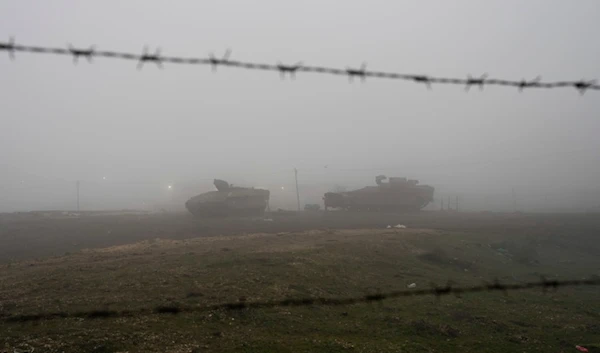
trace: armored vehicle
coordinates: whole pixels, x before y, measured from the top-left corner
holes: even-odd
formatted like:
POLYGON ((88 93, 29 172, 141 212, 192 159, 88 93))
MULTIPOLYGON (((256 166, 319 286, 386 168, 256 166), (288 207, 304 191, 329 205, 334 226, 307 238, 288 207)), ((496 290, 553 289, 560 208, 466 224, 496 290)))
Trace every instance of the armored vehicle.
POLYGON ((413 211, 420 210, 433 200, 434 188, 427 185, 419 185, 418 180, 409 180, 406 178, 392 177, 386 182, 387 176, 380 175, 376 177, 376 186, 368 186, 357 190, 346 192, 329 192, 324 195, 324 200, 325 210, 332 208, 337 208, 345 210, 366 211, 413 211))
POLYGON ((193 197, 186 202, 185 206, 189 212, 198 217, 216 217, 239 216, 263 216, 268 205, 270 194, 269 190, 241 187, 236 187, 223 180, 215 179, 214 184, 217 190, 204 193, 193 197))

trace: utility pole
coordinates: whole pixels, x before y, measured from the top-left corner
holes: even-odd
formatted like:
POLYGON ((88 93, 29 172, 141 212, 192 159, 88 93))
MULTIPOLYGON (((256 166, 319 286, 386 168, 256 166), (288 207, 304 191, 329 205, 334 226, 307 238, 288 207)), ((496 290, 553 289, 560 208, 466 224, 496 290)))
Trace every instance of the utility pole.
POLYGON ((512 195, 513 207, 513 211, 516 212, 517 212, 517 207, 516 196, 515 189, 513 186, 512 191, 512 195))
POLYGON ((299 196, 298 179, 298 172, 296 168, 294 168, 295 176, 296 193, 297 195, 297 206, 299 212, 300 210, 300 200, 299 196))
POLYGON ((77 199, 77 210, 79 213, 80 209, 80 181, 78 180, 76 181, 77 199))

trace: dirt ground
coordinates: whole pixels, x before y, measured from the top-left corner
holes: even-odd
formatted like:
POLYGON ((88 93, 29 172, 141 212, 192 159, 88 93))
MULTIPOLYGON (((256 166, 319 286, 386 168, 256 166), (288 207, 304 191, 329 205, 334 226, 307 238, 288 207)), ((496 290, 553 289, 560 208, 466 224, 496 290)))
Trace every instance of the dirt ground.
POLYGON ((424 228, 446 230, 480 231, 501 233, 512 232, 523 234, 551 232, 558 233, 566 231, 577 233, 589 233, 600 234, 600 214, 520 214, 474 213, 423 212, 408 214, 396 214, 325 212, 279 213, 275 212, 258 219, 217 219, 209 220, 197 219, 187 213, 169 214, 127 214, 85 213, 78 217, 47 217, 42 214, 28 215, 0 214, 0 263, 62 255, 83 249, 120 245, 150 239, 187 239, 199 237, 242 234, 290 232, 321 229, 382 229, 389 225, 403 224, 411 228, 424 228))
POLYGON ((185 214, 125 215, 89 214, 73 217, 5 215, 0 222, 0 352, 35 348, 35 352, 353 352, 432 352, 436 351, 487 352, 525 351, 532 352, 571 352, 580 344, 593 351, 600 351, 600 289, 596 287, 560 288, 556 293, 534 290, 506 293, 482 293, 436 298, 427 296, 335 307, 311 306, 236 310, 210 309, 169 315, 155 313, 157 308, 179 306, 201 308, 226 302, 277 300, 320 297, 346 298, 406 289, 413 285, 418 289, 449 283, 463 287, 496 280, 509 284, 548 279, 600 279, 600 217, 596 214, 564 214, 560 215, 426 212, 411 214, 329 213, 273 213, 262 219, 199 220, 185 214), (11 320, 29 314, 91 312, 131 310, 144 314, 121 317, 72 317, 25 321, 11 320), (386 227, 402 224, 406 229, 386 227))

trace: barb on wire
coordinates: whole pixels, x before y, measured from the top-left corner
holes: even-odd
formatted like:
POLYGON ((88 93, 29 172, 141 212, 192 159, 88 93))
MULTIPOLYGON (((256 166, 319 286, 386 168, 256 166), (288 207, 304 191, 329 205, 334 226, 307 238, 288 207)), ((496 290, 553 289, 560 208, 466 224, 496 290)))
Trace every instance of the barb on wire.
POLYGON ((85 57, 89 62, 93 58, 101 57, 110 59, 133 60, 138 61, 137 68, 141 69, 146 62, 154 62, 160 69, 164 63, 170 63, 194 65, 211 65, 214 72, 219 65, 241 69, 271 71, 279 72, 282 77, 289 75, 293 78, 298 71, 308 72, 338 76, 347 76, 350 82, 359 77, 363 82, 368 77, 383 79, 410 81, 425 84, 429 90, 434 83, 458 85, 463 85, 467 91, 474 85, 479 86, 480 90, 485 86, 495 85, 496 86, 515 87, 522 91, 526 88, 543 88, 547 89, 571 87, 576 89, 582 95, 589 90, 600 90, 600 86, 593 80, 583 80, 544 82, 538 77, 532 81, 492 79, 484 75, 478 78, 469 77, 465 78, 448 78, 425 75, 388 72, 367 71, 365 62, 360 68, 349 68, 345 69, 303 65, 299 63, 295 65, 285 65, 280 63, 276 65, 254 62, 229 61, 231 50, 227 50, 222 58, 217 58, 211 53, 208 58, 165 56, 161 56, 159 48, 154 54, 150 54, 145 46, 142 54, 110 51, 95 51, 93 47, 86 49, 74 48, 70 45, 69 49, 45 46, 39 46, 17 45, 11 36, 7 42, 0 42, 0 51, 6 51, 13 60, 15 52, 26 52, 34 54, 42 54, 65 55, 73 57, 75 63, 79 57, 85 57))
POLYGON ((541 80, 541 76, 537 76, 537 77, 530 81, 526 81, 524 78, 518 85, 519 89, 519 92, 522 92, 524 88, 531 87, 533 87, 538 86, 541 80))
MULTIPOLYGON (((487 286, 486 284, 487 290, 494 291, 500 291, 506 296, 508 296, 508 288, 501 283, 498 279, 495 279, 493 283, 489 284, 488 282, 487 286)), ((543 277, 542 280, 540 283, 545 283, 543 277)))
POLYGON ((581 95, 583 95, 586 91, 588 89, 594 86, 596 82, 596 80, 585 81, 583 79, 579 81, 574 83, 574 87, 578 90, 581 95))
POLYGON ((416 82, 420 83, 424 83, 428 89, 431 89, 431 84, 432 80, 430 77, 423 75, 414 75, 410 78, 416 82))
POLYGON ((501 291, 506 295, 511 291, 540 288, 545 292, 549 289, 556 290, 560 287, 587 286, 600 286, 600 279, 566 280, 562 281, 542 279, 538 282, 532 282, 516 284, 503 284, 497 280, 493 282, 478 286, 466 287, 456 287, 452 281, 441 287, 433 285, 431 289, 412 289, 347 298, 336 298, 318 297, 264 301, 249 301, 244 297, 237 302, 208 305, 188 306, 182 305, 158 306, 153 309, 147 308, 143 309, 118 311, 114 310, 93 310, 68 313, 64 312, 53 312, 17 315, 0 317, 1 322, 20 322, 37 321, 62 318, 85 318, 90 319, 105 318, 126 317, 155 314, 174 314, 218 310, 262 309, 280 307, 323 306, 339 306, 365 303, 380 302, 384 300, 407 297, 426 296, 434 296, 439 299, 443 296, 454 294, 458 297, 463 294, 501 291))
POLYGON ((353 82, 354 77, 360 77, 361 81, 364 82, 366 78, 367 73, 366 69, 367 63, 363 62, 361 65, 360 69, 347 68, 346 71, 347 74, 349 79, 349 82, 353 82))
POLYGON ((479 78, 472 78, 469 74, 468 77, 466 81, 465 91, 469 91, 471 86, 474 85, 478 85, 481 92, 482 90, 483 92, 483 86, 484 88, 485 81, 488 76, 486 72, 479 78))
POLYGON ((295 79, 296 71, 301 68, 302 68, 303 64, 304 63, 300 61, 293 65, 283 65, 283 64, 279 62, 277 66, 278 71, 279 69, 281 79, 285 78, 286 73, 289 74, 290 78, 295 79))
POLYGON ((4 43, 0 42, 0 50, 6 50, 11 60, 14 60, 15 58, 15 41, 13 36, 9 37, 9 41, 4 43))
POLYGON ((162 62, 163 58, 160 55, 160 48, 157 48, 154 54, 149 54, 147 45, 145 46, 142 54, 139 58, 138 64, 137 66, 138 70, 140 70, 145 62, 155 62, 158 67, 162 69, 162 62))
POLYGON ((232 52, 231 49, 227 49, 221 59, 215 58, 214 53, 210 53, 208 61, 209 61, 212 67, 212 71, 215 72, 217 71, 217 66, 220 65, 225 65, 229 64, 229 58, 232 52))
POLYGON ((433 293, 437 299, 439 299, 444 295, 448 295, 453 293, 458 297, 460 297, 460 293, 456 291, 455 290, 453 286, 456 282, 449 280, 445 286, 441 287, 437 286, 435 283, 431 283, 430 286, 433 293))
POLYGON ((73 64, 77 64, 80 56, 85 57, 89 63, 92 63, 92 57, 94 56, 95 52, 95 46, 92 46, 88 49, 79 49, 75 48, 70 44, 69 43, 68 47, 73 56, 73 64))

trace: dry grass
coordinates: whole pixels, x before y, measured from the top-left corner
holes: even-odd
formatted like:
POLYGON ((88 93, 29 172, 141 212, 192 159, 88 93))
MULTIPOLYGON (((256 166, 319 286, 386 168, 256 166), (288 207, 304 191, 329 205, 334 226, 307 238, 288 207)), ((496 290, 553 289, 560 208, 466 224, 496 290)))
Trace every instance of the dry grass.
MULTIPOLYGON (((72 312, 97 309, 99 317, 108 311, 142 308, 161 308, 172 311, 173 305, 202 305, 233 301, 296 298, 310 296, 346 297, 402 289, 413 282, 420 288, 452 281, 462 286, 496 278, 509 282, 539 279, 540 275, 562 279, 599 275, 600 259, 597 240, 585 231, 572 230, 570 239, 564 237, 564 230, 547 227, 534 231, 520 223, 511 225, 511 232, 495 228, 473 230, 409 229, 401 230, 371 229, 294 231, 180 239, 149 239, 129 244, 75 251, 63 256, 4 264, 0 269, 0 316, 52 311, 72 312), (522 262, 515 259, 522 248, 532 248, 539 263, 522 262), (507 253, 499 252, 497 244, 513 244, 507 253)), ((423 297, 341 307, 311 307, 234 311, 222 310, 172 315, 149 315, 121 318, 49 320, 37 323, 0 323, 0 347, 34 346, 37 352, 207 352, 211 351, 286 352, 475 351, 570 351, 574 345, 597 342, 600 298, 597 288, 565 288, 555 293, 528 292, 512 293, 507 297, 494 293, 437 299, 423 297)))

